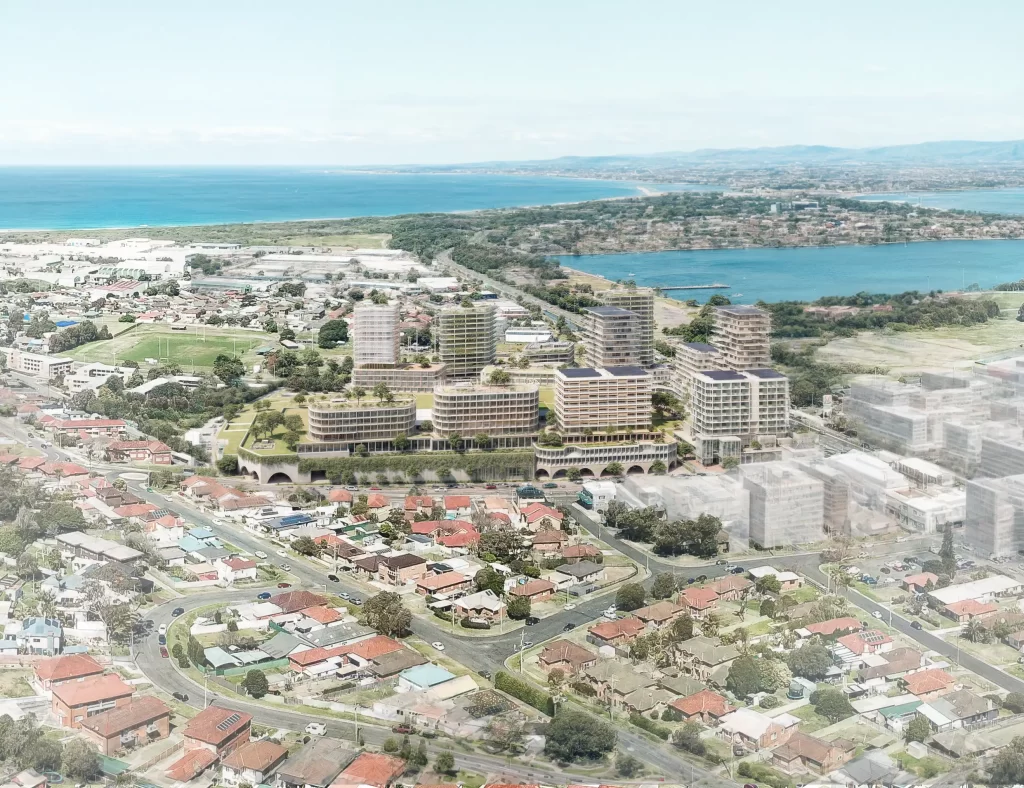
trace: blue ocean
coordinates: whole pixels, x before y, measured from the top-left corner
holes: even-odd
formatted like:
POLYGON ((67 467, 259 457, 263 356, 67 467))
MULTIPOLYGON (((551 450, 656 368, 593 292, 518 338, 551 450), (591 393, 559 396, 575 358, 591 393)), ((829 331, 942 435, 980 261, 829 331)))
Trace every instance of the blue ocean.
POLYGON ((845 295, 865 291, 876 293, 896 293, 912 290, 957 290, 976 282, 982 289, 1024 277, 1024 241, 1002 241, 953 241, 887 245, 776 249, 746 249, 569 256, 559 258, 565 266, 617 280, 631 279, 644 286, 689 285, 721 283, 731 286, 727 289, 670 291, 665 294, 683 300, 694 298, 702 303, 718 291, 737 303, 752 303, 758 301, 811 300, 828 295, 845 295))
POLYGON ((925 192, 897 192, 863 195, 860 199, 875 200, 899 201, 930 208, 953 209, 977 212, 1008 214, 1024 214, 1024 188, 1004 188, 998 189, 960 190, 925 192))
MULTIPOLYGON (((0 168, 0 229, 71 229, 260 222, 461 211, 547 204, 641 195, 640 185, 627 182, 532 176, 481 175, 385 174, 303 168, 82 168, 0 168)), ((666 191, 701 187, 645 184, 649 188, 666 191)))

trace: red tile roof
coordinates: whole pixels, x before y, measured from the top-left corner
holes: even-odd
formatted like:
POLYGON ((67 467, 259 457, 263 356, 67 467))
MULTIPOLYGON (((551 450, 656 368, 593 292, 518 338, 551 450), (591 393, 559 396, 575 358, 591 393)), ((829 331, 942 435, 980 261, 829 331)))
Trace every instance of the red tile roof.
POLYGON ((164 716, 170 716, 171 710, 163 701, 156 697, 143 695, 133 700, 126 705, 112 708, 98 714, 87 717, 82 722, 82 727, 92 730, 104 738, 108 738, 156 720, 164 716))
POLYGON ((288 749, 272 741, 264 739, 259 741, 250 741, 235 750, 223 760, 222 764, 236 770, 250 769, 255 771, 264 772, 288 755, 288 749))
POLYGON ((158 507, 152 504, 146 503, 139 503, 122 506, 114 509, 115 513, 124 518, 141 517, 150 512, 156 511, 158 507))
POLYGON ((997 605, 990 603, 982 603, 973 599, 970 599, 948 605, 944 608, 957 617, 964 616, 973 616, 982 615, 994 612, 999 609, 997 605))
POLYGON ((335 621, 341 620, 342 616, 334 609, 323 606, 316 606, 301 610, 301 614, 323 624, 331 623, 335 621))
POLYGON ((335 779, 335 783, 344 784, 348 781, 384 788, 405 771, 406 762, 400 758, 394 756, 378 753, 363 752, 354 759, 335 779))
POLYGON ((519 596, 528 597, 548 592, 554 591, 555 587, 554 583, 541 579, 532 579, 527 582, 513 587, 510 592, 513 596, 519 596))
POLYGON ((902 677, 909 693, 916 695, 924 694, 951 687, 955 682, 955 678, 944 670, 936 668, 908 674, 902 677))
POLYGON ((523 510, 523 514, 528 523, 536 522, 545 517, 549 517, 560 522, 564 516, 557 510, 542 504, 532 504, 523 510))
POLYGON ((114 427, 127 427, 126 421, 118 419, 73 419, 71 420, 57 421, 55 425, 58 429, 84 429, 114 427))
POLYGON ((883 644, 892 642, 892 638, 884 633, 874 630, 867 630, 867 631, 855 633, 838 638, 837 642, 845 646, 857 655, 877 650, 877 647, 883 644))
POLYGON ((203 772, 217 760, 217 755, 213 752, 204 748, 198 748, 187 751, 185 755, 173 763, 165 772, 168 777, 178 782, 185 783, 190 781, 203 772))
POLYGON ((344 503, 348 504, 353 502, 353 496, 350 491, 342 489, 337 489, 329 491, 327 498, 332 503, 344 503))
POLYGON ((183 735, 209 744, 218 745, 230 738, 251 723, 252 715, 215 706, 210 706, 203 710, 186 725, 183 730, 183 735))
POLYGON ((388 505, 388 499, 383 493, 370 493, 367 498, 367 505, 369 509, 373 509, 382 508, 388 505))
POLYGON ((468 508, 471 506, 471 498, 467 495, 449 495, 444 497, 444 507, 447 511, 468 508))
POLYGON ((562 550, 562 558, 582 558, 597 556, 600 552, 597 548, 590 545, 580 544, 567 546, 562 550))
POLYGON ((705 609, 715 605, 719 595, 712 588, 688 588, 680 594, 680 601, 686 604, 690 607, 699 610, 705 609))
POLYGON ((907 576, 902 581, 903 585, 924 588, 930 581, 933 585, 937 583, 938 579, 937 575, 929 572, 924 572, 918 574, 907 576))
POLYGON ((614 640, 620 637, 631 638, 643 633, 645 629, 644 625, 639 619, 633 618, 626 618, 614 621, 602 622, 589 628, 589 632, 604 640, 614 640))
POLYGON ((468 581, 468 578, 458 572, 451 571, 436 575, 424 576, 416 582, 417 587, 423 588, 428 591, 434 591, 462 584, 468 581))
POLYGON ((52 690, 53 695, 70 707, 73 707, 130 696, 134 693, 134 688, 123 681, 118 674, 106 674, 87 679, 80 682, 69 682, 55 686, 52 690))
POLYGON ((379 635, 363 641, 358 642, 347 647, 347 653, 354 655, 367 660, 373 660, 383 655, 402 650, 403 646, 398 642, 388 637, 379 635))
POLYGON ((404 508, 408 510, 422 508, 431 509, 434 505, 434 501, 431 496, 421 495, 417 495, 413 496, 407 496, 405 499, 405 504, 404 508))
POLYGON ((437 543, 443 546, 451 548, 464 547, 477 543, 480 539, 480 534, 475 528, 455 533, 442 535, 436 538, 437 543))
POLYGON ((256 568, 257 565, 255 561, 238 557, 233 557, 223 560, 223 563, 234 571, 241 571, 249 569, 256 568))
POLYGON ((533 536, 532 542, 534 545, 545 544, 559 544, 568 539, 568 534, 560 530, 550 529, 540 531, 533 536))
POLYGON ((136 440, 132 441, 114 441, 107 446, 108 450, 113 451, 124 451, 136 449, 147 449, 154 453, 166 453, 171 451, 171 448, 163 442, 156 440, 136 440))
POLYGON ((287 592, 271 597, 268 601, 280 608, 283 613, 293 613, 308 608, 324 605, 327 601, 326 597, 306 590, 296 590, 287 592))
POLYGON ((718 718, 734 710, 734 709, 723 696, 710 690, 706 689, 687 697, 674 699, 669 705, 688 716, 706 713, 718 718))
POLYGON ((49 658, 38 662, 35 666, 35 674, 40 681, 65 681, 103 673, 104 668, 91 656, 87 654, 72 654, 49 658))

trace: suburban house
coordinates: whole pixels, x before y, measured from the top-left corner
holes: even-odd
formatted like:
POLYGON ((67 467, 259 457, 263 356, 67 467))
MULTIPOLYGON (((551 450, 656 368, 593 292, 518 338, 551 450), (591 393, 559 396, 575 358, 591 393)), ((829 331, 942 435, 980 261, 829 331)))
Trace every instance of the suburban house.
POLYGON ((533 552, 540 554, 552 554, 561 552, 563 544, 568 541, 569 535, 562 530, 548 529, 540 531, 534 535, 531 541, 533 552))
POLYGON ((877 678, 885 678, 889 680, 894 680, 911 671, 915 671, 921 667, 924 659, 922 653, 912 648, 900 648, 885 653, 883 658, 885 662, 879 665, 874 665, 862 668, 857 675, 858 680, 862 682, 877 678))
POLYGON ((644 623, 650 629, 660 629, 672 623, 687 612, 686 608, 677 605, 667 600, 662 600, 650 605, 633 611, 633 615, 644 623))
POLYGON ((214 706, 209 706, 187 723, 183 730, 185 750, 202 749, 215 754, 219 758, 234 751, 249 741, 252 715, 214 706))
POLYGON ((381 557, 378 566, 378 577, 380 581, 393 586, 401 586, 420 579, 427 573, 426 559, 409 553, 400 553, 395 555, 381 557))
MULTIPOLYGON (((63 649, 63 627, 57 619, 50 619, 39 617, 30 617, 22 620, 20 629, 14 633, 19 650, 29 654, 50 656, 60 654, 63 649)), ((5 634, 12 632, 9 626, 5 634)))
POLYGON ((111 442, 106 448, 109 459, 113 461, 129 461, 160 465, 172 465, 172 451, 170 447, 158 440, 127 440, 111 442))
POLYGON ((373 514, 377 516, 379 522, 385 520, 390 512, 391 508, 390 504, 386 496, 381 493, 373 492, 368 495, 366 503, 367 507, 367 514, 373 514))
POLYGON ((473 580, 455 571, 451 571, 438 574, 432 574, 421 577, 416 583, 416 590, 420 595, 427 596, 447 595, 470 588, 473 584, 473 580))
POLYGON ((562 639, 551 642, 538 656, 538 664, 546 673, 559 668, 567 675, 572 675, 595 665, 597 661, 597 655, 582 646, 562 639))
POLYGON ((900 682, 907 692, 914 695, 923 701, 931 701, 951 691, 956 683, 954 677, 944 670, 937 668, 931 668, 904 675, 900 682))
POLYGON ((469 495, 446 495, 443 499, 443 504, 446 514, 455 518, 467 518, 471 515, 472 505, 469 495))
POLYGON ((547 580, 535 578, 531 578, 524 582, 514 585, 508 592, 511 596, 530 599, 531 603, 544 601, 553 597, 556 590, 555 584, 547 580))
POLYGON ((798 731, 791 736, 789 741, 773 750, 773 764, 789 772, 806 770, 824 775, 837 769, 851 759, 856 751, 856 743, 845 739, 836 739, 830 743, 798 731))
POLYGON ((528 530, 535 533, 546 530, 561 530, 564 517, 560 511, 540 502, 534 502, 522 509, 521 513, 522 525, 528 530))
POLYGON ((219 558, 213 562, 217 569, 219 579, 228 582, 235 582, 241 580, 257 580, 257 566, 256 561, 235 556, 228 558, 219 558))
POLYGON ((705 587, 714 591, 722 601, 736 601, 745 595, 752 588, 753 584, 749 579, 740 575, 729 574, 708 583, 705 587))
POLYGON ((785 713, 772 718, 752 709, 743 707, 736 710, 722 717, 718 731, 719 737, 733 745, 740 745, 751 751, 775 747, 787 743, 797 731, 800 719, 792 715, 785 713))
POLYGON ((342 741, 327 737, 315 737, 294 756, 288 759, 277 771, 277 785, 281 788, 328 788, 346 765, 352 760, 354 753, 346 747, 342 741))
POLYGON ((950 692, 935 700, 924 703, 917 709, 918 714, 928 719, 932 729, 936 733, 963 728, 985 725, 998 717, 999 711, 994 702, 988 698, 979 696, 966 689, 950 692))
POLYGON ((297 590, 275 595, 266 601, 277 607, 280 613, 294 613, 307 608, 325 605, 328 601, 326 597, 306 590, 297 590))
POLYGON ((675 663, 683 673, 710 685, 724 687, 729 666, 739 655, 739 650, 733 645, 723 646, 715 639, 711 639, 704 636, 697 636, 676 645, 674 652, 675 663))
POLYGON ((362 752, 338 775, 333 784, 337 786, 371 786, 371 788, 387 788, 406 771, 406 761, 398 757, 381 753, 362 752))
POLYGON ((105 674, 60 684, 51 688, 51 711, 58 720, 60 726, 75 729, 80 727, 83 720, 104 711, 129 704, 135 688, 124 682, 118 674, 105 674))
POLYGON ((678 603, 696 620, 700 620, 711 614, 718 606, 718 594, 712 588, 694 588, 690 587, 681 592, 678 598, 678 603))
POLYGON ((901 583, 901 587, 905 590, 914 593, 923 593, 930 582, 933 588, 938 583, 938 576, 930 572, 921 573, 904 577, 901 583))
POLYGON ((269 779, 288 756, 288 749, 270 740, 264 740, 247 742, 230 753, 221 763, 221 783, 231 786, 238 786, 244 783, 251 786, 269 784, 269 779))
POLYGON ((706 725, 717 725, 724 716, 734 711, 734 707, 730 705, 724 696, 710 690, 706 689, 684 698, 677 698, 669 704, 672 708, 681 713, 686 720, 696 720, 706 725))
POLYGON ((46 659, 36 663, 34 668, 35 678, 40 688, 46 692, 50 691, 53 687, 70 682, 79 682, 88 678, 100 675, 104 672, 104 668, 91 656, 87 654, 70 654, 46 659))
POLYGON ((973 599, 969 599, 947 605, 942 610, 943 614, 957 622, 963 624, 977 617, 989 615, 999 610, 998 606, 990 602, 980 602, 973 599))
POLYGON ((813 635, 817 635, 827 638, 832 638, 838 633, 850 633, 862 630, 864 627, 858 619, 851 617, 842 617, 821 622, 810 624, 796 632, 802 636, 809 637, 813 635), (803 636, 803 632, 808 633, 803 636))
POLYGON ((577 563, 561 565, 555 569, 557 574, 570 578, 570 585, 581 585, 599 582, 606 578, 606 571, 603 565, 585 560, 577 563))
POLYGON ((112 756, 125 749, 132 749, 169 736, 171 711, 165 703, 154 696, 144 695, 133 699, 129 703, 89 716, 80 722, 80 729, 85 738, 94 744, 102 755, 112 756))
POLYGON ((649 675, 637 671, 635 667, 612 660, 604 660, 584 670, 581 678, 594 689, 599 700, 611 703, 614 707, 621 708, 626 704, 626 699, 639 690, 643 690, 657 686, 658 682, 649 675))
POLYGON ((637 637, 645 633, 645 626, 639 619, 630 617, 611 621, 603 621, 590 627, 588 633, 587 640, 598 646, 605 646, 620 647, 624 646, 637 637))
POLYGON ((485 589, 458 599, 454 603, 457 616, 478 618, 493 622, 504 616, 505 604, 502 599, 489 589, 485 589))
POLYGON ((425 495, 411 495, 405 497, 404 510, 407 519, 411 520, 416 514, 425 514, 429 515, 434 505, 434 500, 431 496, 425 495))
POLYGON ((568 563, 575 563, 584 560, 592 560, 601 555, 601 551, 597 548, 591 545, 585 544, 572 544, 564 547, 561 552, 561 556, 568 563))

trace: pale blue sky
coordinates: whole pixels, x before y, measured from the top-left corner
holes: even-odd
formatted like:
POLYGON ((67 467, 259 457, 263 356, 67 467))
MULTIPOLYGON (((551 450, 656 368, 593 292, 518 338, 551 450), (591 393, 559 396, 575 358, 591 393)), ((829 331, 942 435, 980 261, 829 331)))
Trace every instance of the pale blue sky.
POLYGON ((951 139, 1024 139, 1023 3, 897 0, 844 3, 734 0, 615 2, 573 0, 459 1, 177 0, 159 3, 122 0, 3 0, 0 6, 0 164, 340 164, 453 162, 805 143, 859 146, 951 139))

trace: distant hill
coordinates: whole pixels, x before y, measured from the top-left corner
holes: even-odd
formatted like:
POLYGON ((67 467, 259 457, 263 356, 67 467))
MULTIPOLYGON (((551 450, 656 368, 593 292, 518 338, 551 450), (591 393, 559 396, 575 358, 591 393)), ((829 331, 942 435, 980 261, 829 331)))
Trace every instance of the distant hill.
POLYGON ((665 152, 646 155, 570 156, 546 160, 482 162, 450 165, 390 167, 384 169, 422 172, 491 170, 536 171, 616 171, 659 170, 677 167, 714 166, 737 168, 794 165, 826 165, 849 164, 966 166, 1024 164, 1024 140, 998 142, 968 141, 942 141, 905 145, 864 148, 847 148, 806 145, 758 148, 704 149, 687 152, 665 152))

